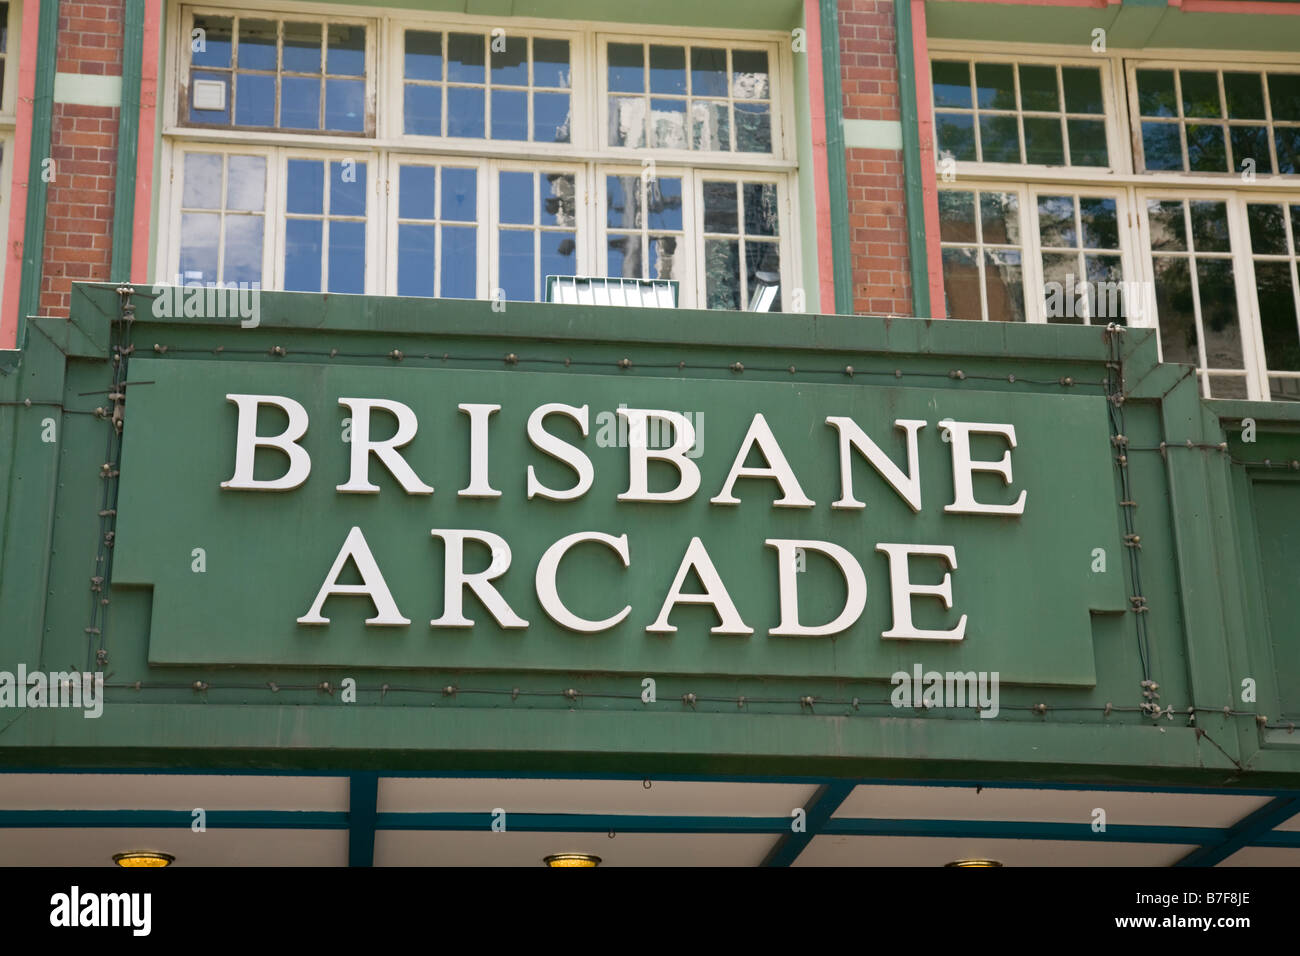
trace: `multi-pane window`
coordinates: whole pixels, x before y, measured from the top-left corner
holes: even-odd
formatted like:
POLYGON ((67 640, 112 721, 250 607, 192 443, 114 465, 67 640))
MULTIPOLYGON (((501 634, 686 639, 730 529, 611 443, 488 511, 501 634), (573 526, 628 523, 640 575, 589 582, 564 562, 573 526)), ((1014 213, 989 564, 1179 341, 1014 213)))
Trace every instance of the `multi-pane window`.
POLYGON ((717 46, 611 42, 606 45, 608 100, 608 146, 772 153, 772 86, 768 51, 717 46))
POLYGON ((404 32, 403 127, 405 134, 549 143, 570 143, 571 99, 570 42, 566 39, 441 31, 408 30, 404 32))
POLYGON ((936 60, 931 64, 938 149, 959 161, 1091 167, 1109 167, 1101 68, 1097 67, 959 60, 936 60))
POLYGON ((442 166, 421 162, 401 162, 398 168, 398 202, 396 276, 397 295, 454 298, 475 298, 478 293, 478 168, 449 165, 442 166))
POLYGON ((183 183, 180 204, 180 235, 179 272, 182 280, 204 283, 260 283, 263 279, 264 263, 263 258, 268 166, 266 156, 199 152, 187 152, 183 160, 183 183))
POLYGON ((1143 165, 1146 171, 1176 170, 1208 173, 1247 172, 1295 174, 1300 171, 1300 72, 1142 67, 1133 70, 1143 165))
POLYGON ((940 241, 948 317, 1085 324, 1123 324, 1157 329, 1161 359, 1195 366, 1204 397, 1300 400, 1300 284, 1296 218, 1300 213, 1300 63, 1264 63, 1256 54, 1230 64, 1189 57, 1128 60, 1121 55, 1097 56, 1093 63, 989 52, 976 56, 936 49, 931 65, 940 184, 940 241))
POLYGON ((367 164, 353 160, 333 161, 291 158, 287 162, 285 219, 284 288, 290 291, 322 291, 359 294, 364 292, 366 259, 367 164))
POLYGON ((1025 290, 1020 218, 1020 197, 1018 193, 992 190, 945 190, 939 193, 941 255, 949 318, 1025 321, 1025 290))
POLYGON ((367 29, 366 25, 254 16, 195 15, 188 78, 181 118, 188 125, 346 134, 365 133, 368 125, 366 106, 367 29))
POLYGON ((165 275, 201 259, 203 281, 225 281, 226 229, 243 229, 259 253, 256 279, 266 288, 448 297, 544 299, 547 275, 671 278, 679 283, 681 307, 788 308, 800 281, 794 183, 797 153, 783 113, 792 96, 788 35, 739 29, 693 36, 682 30, 615 34, 571 20, 546 23, 394 8, 294 13, 254 0, 249 8, 182 7, 172 26, 170 59, 177 81, 169 88, 163 154, 168 174, 159 263, 165 275), (194 189, 224 199, 226 162, 255 155, 262 166, 262 204, 255 210, 186 204, 194 189), (721 189, 731 193, 730 213, 720 213, 721 189), (186 166, 188 156, 201 154, 205 165, 186 166), (187 229, 201 213, 203 230, 187 229))

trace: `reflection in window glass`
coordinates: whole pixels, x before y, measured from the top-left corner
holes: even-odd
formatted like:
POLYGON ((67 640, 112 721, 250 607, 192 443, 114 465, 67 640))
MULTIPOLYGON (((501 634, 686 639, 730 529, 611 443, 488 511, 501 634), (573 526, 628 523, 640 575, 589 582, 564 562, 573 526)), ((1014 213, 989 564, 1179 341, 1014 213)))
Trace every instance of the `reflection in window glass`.
POLYGON ((1025 321, 1023 258, 1019 196, 1015 193, 979 190, 944 190, 939 193, 940 238, 947 316, 953 318, 1004 321, 1025 321))
POLYGON ((286 220, 284 266, 286 290, 358 294, 365 293, 367 164, 356 160, 333 161, 290 158, 287 162, 286 220))
POLYGON ((498 285, 508 300, 538 301, 544 296, 546 275, 577 275, 577 240, 576 175, 571 172, 536 171, 503 171, 498 175, 497 190, 498 285))
POLYGON ((712 309, 748 309, 755 296, 765 287, 778 286, 777 295, 770 308, 772 312, 782 311, 786 290, 780 288, 779 205, 776 183, 705 180, 702 185, 704 238, 706 307, 712 309))
POLYGON ((179 277, 181 283, 260 283, 262 279, 262 261, 265 220, 266 160, 264 156, 189 152, 183 155, 181 166, 181 195, 179 277))
POLYGON ((1251 202, 1246 204, 1257 297, 1264 348, 1268 397, 1275 399, 1300 400, 1300 280, 1297 245, 1300 234, 1300 204, 1251 202))
POLYGON ((1124 279, 1121 260, 1118 202, 1115 198, 1072 195, 1040 194, 1037 198, 1038 235, 1044 285, 1044 313, 1048 322, 1060 324, 1127 324, 1127 310, 1124 298, 1124 279))
POLYGON ((606 240, 607 246, 606 275, 628 278, 681 279, 678 250, 683 247, 683 190, 681 177, 662 177, 654 179, 637 174, 606 176, 606 240))
POLYGON ((478 216, 478 172, 473 168, 405 163, 398 167, 397 295, 454 298, 475 298, 478 294, 477 266, 478 216))

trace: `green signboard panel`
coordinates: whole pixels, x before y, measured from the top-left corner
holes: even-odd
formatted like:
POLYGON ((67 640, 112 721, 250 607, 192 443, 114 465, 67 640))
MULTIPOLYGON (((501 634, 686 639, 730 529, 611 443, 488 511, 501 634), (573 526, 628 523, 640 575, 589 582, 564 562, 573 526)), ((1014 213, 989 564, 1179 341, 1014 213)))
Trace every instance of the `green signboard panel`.
POLYGON ((997 671, 1003 682, 1089 686, 1096 682, 1091 615, 1126 608, 1115 479, 1103 396, 1039 395, 1028 401, 1006 393, 860 385, 638 378, 622 375, 138 359, 131 377, 153 383, 133 388, 122 462, 113 586, 152 588, 151 664, 264 665, 878 678, 922 664, 944 671, 997 671), (678 412, 695 432, 694 448, 672 455, 673 429, 656 417, 637 427, 638 409, 678 412), (255 443, 291 430, 295 407, 306 430, 290 453, 255 443), (225 487, 275 481, 297 459, 296 487, 279 490, 225 487), (381 446, 404 428, 389 452, 367 454, 357 474, 351 457, 367 439, 381 446), (239 479, 240 415, 248 415, 242 448, 256 468, 239 479), (608 537, 558 544, 581 531, 608 537), (610 626, 578 631, 573 621, 608 622, 610 626), (931 592, 947 579, 952 604, 931 592), (823 629, 839 618, 834 634, 782 634, 823 629), (646 458, 644 494, 632 486, 646 458), (634 500, 676 492, 684 501, 634 500), (459 586, 456 563, 477 585, 459 586), (388 403, 366 413, 357 400, 388 403), (867 438, 841 446, 841 433, 867 438), (996 468, 1010 461, 1010 482, 996 468))

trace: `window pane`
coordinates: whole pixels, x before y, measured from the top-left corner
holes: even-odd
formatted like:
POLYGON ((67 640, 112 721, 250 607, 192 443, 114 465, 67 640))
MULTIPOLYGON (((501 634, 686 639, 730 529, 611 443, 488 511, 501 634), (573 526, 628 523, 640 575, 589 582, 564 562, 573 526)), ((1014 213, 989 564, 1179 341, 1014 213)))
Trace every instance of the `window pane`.
POLYGON ((404 133, 414 135, 441 135, 442 86, 428 86, 409 84, 405 87, 404 104, 404 133))
POLYGON ((1256 284, 1267 365, 1268 369, 1275 371, 1300 371, 1300 331, 1297 326, 1296 308, 1290 262, 1257 262, 1255 264, 1256 284))
POLYGON ((1252 251, 1256 255, 1286 255, 1288 251, 1284 211, 1284 207, 1278 204, 1266 204, 1252 203, 1247 205, 1247 213, 1252 251))
POLYGON ((1020 163, 1020 158, 1018 124, 1015 115, 980 115, 980 135, 983 162, 1020 163))
POLYGON ((737 202, 737 185, 732 182, 704 182, 703 187, 704 213, 704 232, 711 233, 738 234, 739 225, 737 202))
POLYGON ((609 136, 611 145, 638 148, 644 145, 645 139, 646 101, 639 97, 609 97, 609 136))
POLYGON ((1073 196, 1039 196, 1038 203, 1039 232, 1041 243, 1044 247, 1055 248, 1074 248, 1079 244, 1075 222, 1075 206, 1073 196))
POLYGON ((534 175, 529 172, 501 172, 498 177, 499 189, 499 221, 503 223, 531 225, 535 223, 534 194, 534 175))
POLYGON ((982 318, 981 297, 979 283, 979 272, 974 250, 961 248, 947 248, 942 251, 944 286, 948 318, 978 320, 982 318))
POLYGON ((1150 235, 1152 249, 1160 251, 1181 251, 1188 249, 1183 203, 1179 201, 1164 201, 1149 199, 1147 203, 1150 235))
POLYGON ((645 88, 645 55, 643 45, 610 43, 607 48, 608 62, 608 87, 611 92, 643 92, 645 88))
POLYGON ((1274 73, 1270 72, 1267 76, 1272 114, 1274 121, 1300 121, 1300 74, 1290 73, 1274 73))
POLYGON ((1023 280, 1021 254, 1018 250, 985 250, 985 274, 986 292, 989 320, 1025 322, 1023 280))
POLYGON ((449 87, 447 91, 447 135, 451 137, 483 138, 485 130, 485 97, 483 88, 449 87))
POLYGON ((1031 164, 1064 165, 1064 156, 1061 121, 1055 118, 1024 117, 1024 123, 1026 162, 1031 164))
MULTIPOLYGON (((780 265, 778 244, 774 242, 747 241, 745 248, 748 299, 747 306, 753 301, 756 292, 765 285, 780 285, 780 265)), ((779 292, 769 311, 780 312, 781 293, 779 292)))
POLYGON ((1104 110, 1100 72, 1097 68, 1085 67, 1062 67, 1066 110, 1072 113, 1103 114, 1104 110))
POLYGON ((568 93, 533 93, 534 120, 533 125, 533 139, 537 142, 561 142, 566 143, 570 141, 570 97, 568 93))
POLYGON ((544 226, 556 226, 566 228, 574 228, 576 221, 576 197, 575 176, 571 174, 542 173, 541 180, 540 224, 544 226))
POLYGON ((1225 202, 1207 201, 1192 201, 1190 205, 1194 249, 1197 253, 1208 252, 1229 252, 1231 248, 1226 207, 1225 202))
POLYGON ((1123 273, 1119 256, 1090 255, 1085 257, 1086 276, 1089 283, 1087 287, 1090 304, 1089 310, 1090 320, 1097 324, 1114 323, 1126 325, 1126 305, 1123 298, 1123 273))
POLYGON ((662 94, 685 95, 687 91, 686 74, 686 60, 685 49, 681 47, 650 45, 650 89, 652 93, 662 94))
POLYGON ((736 103, 735 108, 737 151, 742 152, 755 152, 770 153, 772 149, 770 109, 768 105, 736 103))
POLYGON ((405 47, 404 76, 410 79, 442 80, 442 35, 438 33, 408 30, 405 35, 405 47))
POLYGON ((492 93, 492 138, 504 140, 526 140, 528 135, 528 123, 527 92, 520 90, 500 90, 494 89, 492 93))
POLYGON ((239 25, 237 63, 241 70, 275 71, 277 67, 277 25, 274 21, 251 19, 241 19, 239 25))
POLYGON ((1234 119, 1265 119, 1263 89, 1260 73, 1224 73, 1223 78, 1228 116, 1234 119))
POLYGON ((322 28, 320 24, 313 23, 285 22, 284 29, 282 59, 282 69, 286 72, 321 74, 321 54, 322 28))
POLYGON ((345 162, 331 162, 330 207, 330 216, 341 216, 364 217, 366 213, 366 163, 349 160, 345 162))
POLYGON ((290 159, 288 165, 286 209, 289 214, 322 215, 324 210, 323 200, 324 166, 323 161, 290 159))
POLYGON ((1213 259, 1197 258, 1196 262, 1202 321, 1205 337, 1207 368, 1242 369, 1244 364, 1236 301, 1233 262, 1229 259, 1213 259))
POLYGON ((950 242, 975 242, 977 237, 975 228, 974 193, 954 190, 943 190, 938 193, 940 226, 940 240, 950 242))
POLYGON ((706 307, 710 309, 721 309, 740 310, 741 300, 738 240, 708 239, 705 244, 706 307))
POLYGON ((743 199, 745 222, 745 234, 751 236, 776 236, 778 232, 779 220, 777 202, 777 188, 775 184, 767 183, 746 183, 743 187, 744 192, 743 199))
POLYGON ((194 279, 204 283, 215 282, 217 278, 218 256, 218 244, 221 221, 220 215, 211 213, 184 213, 181 218, 181 246, 179 265, 182 282, 194 279))
POLYGON ((219 68, 230 68, 232 61, 232 18, 226 17, 195 15, 193 22, 194 29, 202 30, 200 48, 192 51, 191 62, 193 66, 203 66, 219 68))
POLYGON ((1228 171, 1224 127, 1217 125, 1208 125, 1188 124, 1186 128, 1189 168, 1192 171, 1216 172, 1220 173, 1228 171))
POLYGON ((541 278, 552 275, 566 275, 571 276, 576 274, 576 236, 572 233, 544 231, 538 234, 541 247, 541 278))
POLYGON ((187 120, 192 123, 215 124, 224 125, 230 123, 231 96, 231 79, 228 73, 213 73, 195 70, 191 74, 191 93, 187 120), (221 109, 199 109, 194 106, 200 83, 205 85, 218 82, 223 88, 225 99, 221 109))
POLYGON ((1183 102, 1183 109, 1185 117, 1196 117, 1217 118, 1222 116, 1217 74, 1213 72, 1190 71, 1184 70, 1180 73, 1183 102))
POLYGON ((949 114, 937 113, 936 117, 937 137, 941 152, 949 152, 957 161, 975 161, 977 157, 975 147, 973 127, 973 116, 968 114, 949 114))
POLYGON ((1156 304, 1159 318, 1160 338, 1164 362, 1199 365, 1199 356, 1188 257, 1174 257, 1157 257, 1153 258, 1156 304))
POLYGON ((651 237, 648 248, 650 262, 649 267, 649 278, 662 279, 672 279, 679 278, 676 262, 676 256, 678 241, 677 237, 651 237))
POLYGON ((651 146, 658 148, 669 148, 684 149, 688 148, 686 129, 686 101, 682 99, 652 99, 650 105, 651 146))
POLYGON ((682 179, 665 177, 652 180, 647 184, 647 220, 650 228, 656 230, 679 230, 683 229, 682 214, 682 179))
POLYGON ((737 98, 751 98, 766 99, 770 98, 770 83, 768 57, 766 51, 736 50, 732 52, 732 76, 733 96, 737 98))
POLYGON ((262 216, 237 215, 226 217, 223 268, 223 283, 248 283, 259 282, 261 278, 263 226, 264 220, 262 216))
POLYGON ((233 210, 260 211, 264 208, 266 172, 266 158, 259 156, 243 156, 233 155, 228 158, 226 197, 226 209, 233 210))
POLYGON ((1177 116, 1177 103, 1174 82, 1174 72, 1169 70, 1137 70, 1136 75, 1140 115, 1150 117, 1170 117, 1177 116))
POLYGON ((361 26, 333 24, 328 27, 328 42, 326 72, 335 75, 363 76, 365 71, 365 28, 361 26))
POLYGON ((1022 109, 1030 111, 1043 111, 1056 112, 1060 110, 1060 101, 1055 66, 1042 66, 1020 65, 1019 72, 1022 109))
POLYGON ((1006 193, 980 192, 981 233, 983 243, 990 244, 1018 245, 1020 241, 1020 234, 1018 205, 1019 199, 1016 194, 1006 193))
POLYGON ((1234 126, 1229 129, 1232 158, 1233 172, 1243 171, 1243 163, 1248 159, 1253 161, 1253 170, 1262 173, 1272 173, 1272 163, 1269 152, 1267 133, 1267 128, 1263 126, 1234 126))
POLYGON ((726 102, 706 101, 692 101, 693 148, 705 150, 730 150, 730 111, 726 102))
POLYGON ((441 295, 445 298, 475 298, 477 293, 477 232, 474 227, 444 226, 442 230, 441 281, 441 295))
POLYGON ((1076 166, 1109 166, 1109 160, 1104 121, 1097 120, 1087 120, 1067 119, 1067 127, 1070 143, 1070 163, 1076 166))
POLYGON ((310 129, 315 130, 320 128, 320 105, 321 81, 316 78, 305 78, 284 76, 281 81, 280 127, 288 129, 310 129))
POLYGON ((571 84, 569 41, 560 39, 534 38, 533 43, 533 86, 555 88, 568 88, 571 84))
MULTIPOLYGON (((443 219, 465 222, 477 222, 476 205, 477 173, 475 169, 443 168, 442 175, 441 214, 443 219)), ((430 201, 433 194, 430 190, 430 201)))
POLYGON ((1079 293, 1085 290, 1079 274, 1078 257, 1072 253, 1045 253, 1042 257, 1044 287, 1044 306, 1046 319, 1052 324, 1083 324, 1083 311, 1078 302, 1079 293))
POLYGON ((485 37, 477 34, 452 33, 448 35, 447 57, 448 61, 447 78, 450 82, 472 83, 481 84, 485 82, 485 37))
POLYGON ((691 51, 691 93, 696 96, 713 96, 724 97, 728 95, 727 71, 727 51, 723 49, 694 47, 691 51))
POLYGON ((534 299, 535 268, 534 257, 534 232, 530 230, 501 230, 499 234, 499 261, 500 283, 508 300, 529 301, 534 299))
POLYGON ((611 235, 608 240, 607 257, 607 274, 612 277, 629 278, 642 278, 642 261, 640 235, 611 235))
POLYGON ((365 255, 365 222, 335 221, 330 222, 329 237, 329 278, 328 291, 332 293, 351 294, 360 294, 364 292, 365 255))
POLYGON ((1248 393, 1245 378, 1241 376, 1230 376, 1210 375, 1209 379, 1211 387, 1211 397, 1221 399, 1247 399, 1248 393))
MULTIPOLYGON (((493 85, 504 85, 527 86, 529 81, 527 52, 528 44, 527 38, 522 36, 509 36, 505 38, 504 49, 493 49, 491 56, 491 75, 493 85)), ((498 41, 496 47, 502 46, 498 41)))
MULTIPOLYGON (((436 168, 428 166, 404 165, 399 168, 399 218, 407 218, 431 220, 435 218, 436 168)), ((444 189, 447 184, 444 177, 444 189)), ((420 235, 412 232, 413 236, 420 235)))
MULTIPOLYGON (((401 296, 422 296, 431 297, 435 295, 435 273, 436 225, 398 224, 398 261, 397 294, 401 296)), ((447 279, 444 271, 444 288, 447 279)))
POLYGON ((184 182, 182 204, 186 208, 221 209, 221 180, 223 160, 219 153, 186 153, 184 160, 184 182))
POLYGON ((276 82, 275 77, 239 73, 236 80, 235 103, 236 124, 246 126, 272 127, 275 121, 275 100, 276 82))
POLYGON ((1145 168, 1152 171, 1169 170, 1180 170, 1184 168, 1179 131, 1179 125, 1175 123, 1143 122, 1141 125, 1142 131, 1145 168))
POLYGON ((607 226, 614 228, 637 228, 641 227, 640 179, 636 176, 606 176, 607 205, 606 214, 607 226))
POLYGON ((1300 128, 1294 127, 1275 128, 1274 134, 1277 156, 1278 172, 1283 174, 1292 175, 1300 172, 1300 128))
POLYGON ((932 65, 932 79, 935 107, 972 108, 970 65, 964 62, 934 61, 932 65))
POLYGON ((364 129, 364 113, 365 85, 363 80, 348 80, 326 79, 326 128, 333 131, 359 132, 364 129))
POLYGON ((977 106, 982 109, 1016 110, 1013 67, 1009 64, 975 63, 976 99, 977 106))
POLYGON ((285 288, 289 291, 321 291, 322 219, 288 219, 286 223, 285 264, 285 288))
POLYGON ((1080 214, 1083 233, 1083 247, 1091 249, 1119 249, 1119 231, 1116 200, 1108 198, 1097 198, 1081 197, 1080 202, 1080 214))

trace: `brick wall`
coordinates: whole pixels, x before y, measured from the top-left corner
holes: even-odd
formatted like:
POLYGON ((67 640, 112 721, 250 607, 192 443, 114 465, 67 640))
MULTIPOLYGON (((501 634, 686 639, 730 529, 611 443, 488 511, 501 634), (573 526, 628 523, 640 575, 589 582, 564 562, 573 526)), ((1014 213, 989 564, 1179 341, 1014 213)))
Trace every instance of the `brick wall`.
MULTIPOLYGON (((89 106, 55 102, 52 109, 51 157, 54 177, 48 182, 44 250, 38 314, 67 316, 72 281, 104 281, 109 279, 111 235, 119 110, 115 107, 89 106)), ((93 2, 62 2, 59 9, 59 29, 56 72, 97 77, 121 76, 122 18, 123 0, 97 0, 93 2)))
MULTIPOLYGON (((849 148, 846 159, 850 246, 852 259, 854 311, 862 314, 912 314, 905 200, 905 175, 901 150, 849 148)), ((839 0, 840 50, 844 116, 845 120, 900 121, 893 0, 839 0)))

